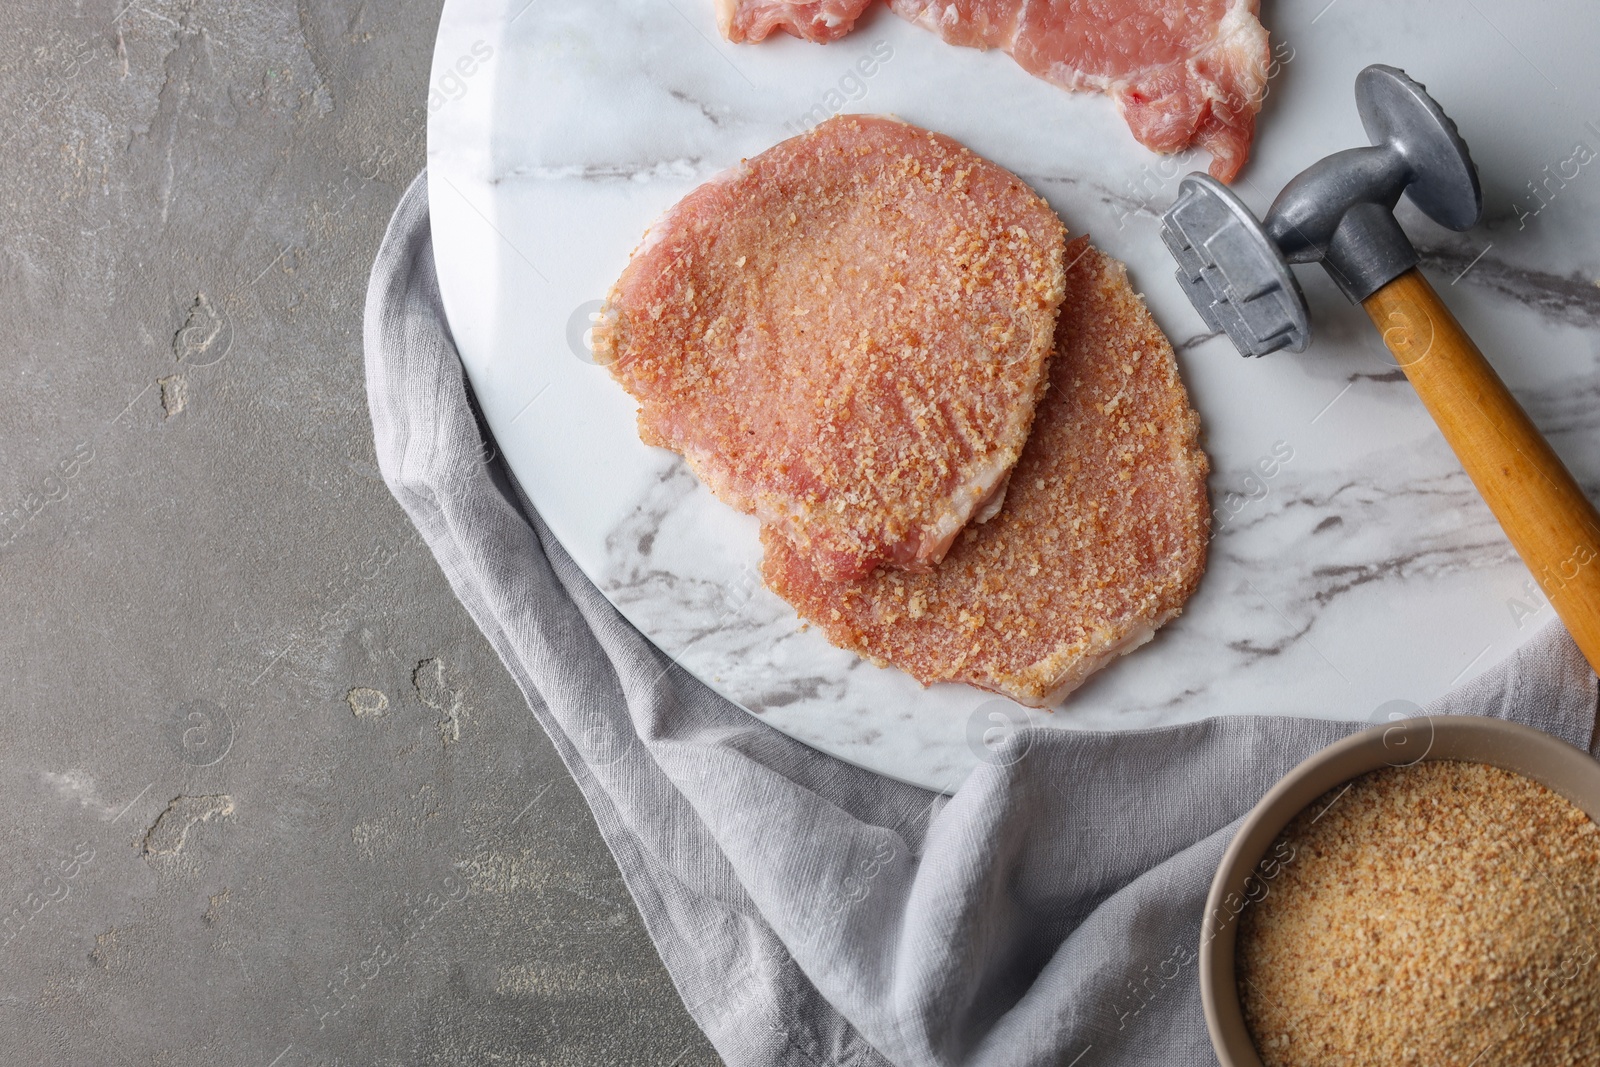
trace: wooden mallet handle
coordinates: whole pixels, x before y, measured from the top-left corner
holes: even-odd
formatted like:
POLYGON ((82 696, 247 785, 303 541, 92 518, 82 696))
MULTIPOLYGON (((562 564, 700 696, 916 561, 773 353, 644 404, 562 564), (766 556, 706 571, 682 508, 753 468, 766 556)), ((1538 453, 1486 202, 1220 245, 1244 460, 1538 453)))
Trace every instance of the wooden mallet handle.
POLYGON ((1600 514, 1423 275, 1412 267, 1361 302, 1466 471, 1592 667, 1600 673, 1600 514))

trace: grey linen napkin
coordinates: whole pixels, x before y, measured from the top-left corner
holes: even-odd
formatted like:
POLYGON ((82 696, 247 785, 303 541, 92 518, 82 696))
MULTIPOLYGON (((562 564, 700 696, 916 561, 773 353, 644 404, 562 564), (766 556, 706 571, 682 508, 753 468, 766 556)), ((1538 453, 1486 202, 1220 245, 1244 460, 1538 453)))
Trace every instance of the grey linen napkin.
MULTIPOLYGON (((378 459, 387 483, 427 541, 448 579, 509 670, 586 797, 679 994, 728 1065, 1169 1065, 1214 1063, 1200 1008, 1194 958, 1206 888, 1238 820, 1280 776, 1312 752, 1366 724, 1236 716, 1162 729, 1096 733, 1026 730, 1011 737, 948 798, 847 765, 780 734, 686 675, 624 620, 567 557, 499 462, 485 463, 486 445, 439 300, 422 175, 402 198, 374 264, 365 311, 365 367, 378 459)), ((1589 749, 1597 681, 1558 624, 1503 664, 1425 710, 1519 719, 1589 749)))

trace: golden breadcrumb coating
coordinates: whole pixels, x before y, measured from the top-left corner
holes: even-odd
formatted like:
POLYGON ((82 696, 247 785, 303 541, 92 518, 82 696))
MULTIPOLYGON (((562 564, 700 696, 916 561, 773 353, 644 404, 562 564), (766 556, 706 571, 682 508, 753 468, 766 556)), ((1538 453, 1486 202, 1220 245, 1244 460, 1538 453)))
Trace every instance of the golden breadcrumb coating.
POLYGON ((1017 178, 945 137, 885 117, 841 116, 788 140, 691 192, 651 230, 611 292, 594 334, 596 355, 640 403, 639 432, 645 443, 677 450, 720 499, 780 529, 823 575, 860 578, 880 566, 923 569, 941 559, 955 535, 1004 483, 1022 450, 1044 385, 1056 314, 1062 297, 1065 231, 1052 209, 1017 178))
POLYGON ((1180 379, 1173 350, 1129 284, 1124 267, 1079 239, 1073 243, 1047 391, 997 517, 965 529, 941 564, 926 575, 887 571, 856 581, 828 581, 776 529, 763 529, 765 581, 838 646, 907 672, 923 682, 963 681, 1037 706, 1055 701, 1114 656, 1135 647, 1176 614, 1198 585, 1205 564, 1210 525, 1206 487, 1208 461, 1198 444, 1199 421, 1180 379))

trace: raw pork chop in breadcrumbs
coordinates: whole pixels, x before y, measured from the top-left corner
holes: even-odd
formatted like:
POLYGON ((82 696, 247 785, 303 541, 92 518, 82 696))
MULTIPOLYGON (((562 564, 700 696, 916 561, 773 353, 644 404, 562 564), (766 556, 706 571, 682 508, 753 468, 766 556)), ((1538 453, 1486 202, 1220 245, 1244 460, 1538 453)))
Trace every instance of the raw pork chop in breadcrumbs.
POLYGON ((860 579, 881 567, 918 572, 938 563, 964 525, 994 510, 1024 445, 1043 389, 1063 287, 1065 230, 1051 208, 1014 175, 945 137, 889 118, 843 115, 780 144, 692 191, 650 230, 609 295, 594 332, 595 355, 638 402, 641 439, 677 451, 721 500, 758 518, 828 580, 860 579))

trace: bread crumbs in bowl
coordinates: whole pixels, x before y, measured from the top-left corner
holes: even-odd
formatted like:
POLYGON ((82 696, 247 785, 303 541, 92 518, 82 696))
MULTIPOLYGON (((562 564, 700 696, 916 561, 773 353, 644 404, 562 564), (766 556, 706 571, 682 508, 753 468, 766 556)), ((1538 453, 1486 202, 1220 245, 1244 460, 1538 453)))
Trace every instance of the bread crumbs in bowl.
POLYGON ((1223 858, 1208 900, 1200 954, 1202 999, 1215 1050, 1224 1067, 1313 1067, 1383 1063, 1468 1067, 1600 1064, 1600 780, 1600 762, 1539 730, 1493 718, 1417 718, 1358 733, 1317 753, 1286 775, 1247 817, 1223 858))

